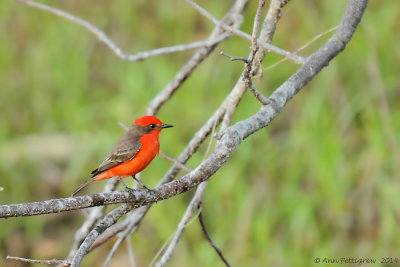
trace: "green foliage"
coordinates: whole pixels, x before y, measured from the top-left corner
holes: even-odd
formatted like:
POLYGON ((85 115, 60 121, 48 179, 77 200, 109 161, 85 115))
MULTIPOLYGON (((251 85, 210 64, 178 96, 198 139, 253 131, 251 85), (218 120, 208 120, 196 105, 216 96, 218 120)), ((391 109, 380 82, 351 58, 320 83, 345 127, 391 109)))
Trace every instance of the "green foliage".
MULTIPOLYGON (((319 75, 296 96, 270 126, 245 140, 225 166, 211 179, 205 195, 203 211, 210 235, 234 266, 309 266, 315 258, 368 257, 377 258, 395 256, 399 249, 400 181, 400 134, 399 84, 397 75, 400 71, 399 3, 395 0, 371 1, 350 45, 319 75)), ((16 1, 0 1, 0 8, 0 104, 2 115, 0 121, 0 168, 1 183, 0 202, 4 204, 69 196, 97 165, 123 132, 116 122, 127 124, 144 113, 148 103, 172 78, 193 52, 156 57, 142 62, 123 62, 93 36, 79 26, 50 14, 20 4, 16 1)), ((96 2, 70 1, 57 3, 59 7, 82 17, 103 29, 127 52, 136 52, 205 38, 214 26, 181 1, 141 1, 96 2)), ((162 133, 162 151, 175 158, 194 134, 220 104, 237 80, 243 66, 241 62, 232 62, 216 53, 204 62, 160 111, 159 118, 177 127, 162 133)), ((79 212, 3 220, 0 229, 0 266, 12 264, 4 261, 6 255, 36 258, 62 258, 66 256, 75 231, 83 219, 79 212)), ((338 24, 346 1, 307 1, 291 1, 285 9, 273 43, 293 52, 316 35, 338 24)), ((139 266, 147 265, 162 245, 174 231, 193 193, 189 193, 155 204, 132 239, 139 266)), ((171 261, 170 266, 223 266, 215 252, 207 245, 197 221, 188 227, 171 261)), ((288 61, 264 72, 263 78, 256 82, 259 89, 267 96, 299 67, 288 61)), ((146 185, 154 186, 171 164, 159 156, 142 175, 146 185)), ((251 94, 245 94, 234 117, 236 122, 258 111, 259 105, 251 94)), ((217 49, 235 56, 247 56, 249 43, 234 37, 217 49)), ((231 4, 221 1, 202 1, 202 5, 219 18, 231 4)), ((109 249, 107 245, 85 260, 85 266, 99 265, 109 249)), ((250 31, 257 1, 252 1, 246 10, 243 30, 250 31)), ((187 164, 192 168, 202 160, 206 149, 205 144, 187 164)), ((300 54, 307 56, 329 38, 329 34, 314 43, 300 54)), ((271 53, 262 64, 267 68, 281 58, 271 53)), ((104 183, 99 181, 88 188, 89 192, 98 192, 104 183)), ((126 260, 125 250, 121 250, 115 260, 116 267, 121 259, 126 260)))

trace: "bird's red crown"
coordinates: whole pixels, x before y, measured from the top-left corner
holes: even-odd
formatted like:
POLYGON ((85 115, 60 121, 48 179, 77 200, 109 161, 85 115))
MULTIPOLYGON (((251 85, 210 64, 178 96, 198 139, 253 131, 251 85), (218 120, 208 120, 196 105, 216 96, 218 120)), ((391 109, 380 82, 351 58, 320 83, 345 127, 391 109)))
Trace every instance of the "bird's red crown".
POLYGON ((152 124, 161 125, 163 124, 159 119, 154 116, 144 116, 137 118, 133 123, 133 124, 142 126, 146 126, 152 124))

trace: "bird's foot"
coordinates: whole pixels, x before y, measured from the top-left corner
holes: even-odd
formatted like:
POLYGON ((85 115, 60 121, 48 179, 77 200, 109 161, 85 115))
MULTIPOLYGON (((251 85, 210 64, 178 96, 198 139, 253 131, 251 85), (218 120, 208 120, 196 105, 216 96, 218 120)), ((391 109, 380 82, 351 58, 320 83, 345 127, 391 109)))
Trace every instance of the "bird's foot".
POLYGON ((124 186, 126 190, 132 190, 132 188, 130 188, 123 182, 121 178, 118 178, 119 182, 124 186))
POLYGON ((140 185, 144 188, 148 190, 150 189, 148 188, 138 179, 134 176, 131 177, 140 185))

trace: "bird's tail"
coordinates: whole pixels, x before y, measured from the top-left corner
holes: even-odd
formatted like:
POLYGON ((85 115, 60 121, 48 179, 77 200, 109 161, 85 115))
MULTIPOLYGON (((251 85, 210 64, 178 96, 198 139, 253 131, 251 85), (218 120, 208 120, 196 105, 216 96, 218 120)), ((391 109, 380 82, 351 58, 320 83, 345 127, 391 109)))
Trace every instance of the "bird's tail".
POLYGON ((94 181, 95 177, 96 176, 92 176, 92 177, 85 181, 78 189, 73 192, 71 196, 74 196, 89 184, 94 181))

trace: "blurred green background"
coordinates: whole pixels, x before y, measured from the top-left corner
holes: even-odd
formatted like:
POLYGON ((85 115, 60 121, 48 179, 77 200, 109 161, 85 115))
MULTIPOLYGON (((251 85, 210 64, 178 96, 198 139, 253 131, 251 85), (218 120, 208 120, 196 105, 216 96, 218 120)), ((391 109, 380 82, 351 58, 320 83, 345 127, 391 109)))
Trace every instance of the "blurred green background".
MULTIPOLYGON (((400 151, 400 85, 398 77, 400 70, 400 5, 398 0, 370 1, 361 23, 348 47, 288 104, 284 110, 269 126, 247 139, 218 173, 211 180, 205 194, 203 212, 211 236, 233 266, 307 266, 313 264, 314 259, 351 257, 380 259, 384 257, 400 258, 400 151)), ((99 163, 124 131, 117 123, 129 124, 137 117, 143 115, 149 102, 169 81, 194 51, 156 57, 140 62, 124 62, 83 28, 56 16, 21 4, 16 1, 0 1, 0 187, 5 188, 0 194, 0 204, 36 201, 69 196, 99 163)), ((182 1, 78 1, 45 1, 96 24, 128 53, 205 39, 215 26, 182 1)), ((177 126, 161 134, 162 151, 175 158, 197 130, 216 109, 237 80, 243 66, 215 53, 202 64, 158 114, 163 121, 177 126)), ((25 266, 5 259, 9 255, 40 259, 63 258, 67 255, 75 232, 85 217, 78 211, 51 215, 0 220, 0 266, 25 266)), ((285 9, 273 42, 280 47, 294 51, 318 34, 338 24, 348 1, 292 0, 285 9)), ((155 205, 143 221, 138 233, 131 236, 138 266, 147 266, 163 244, 173 233, 193 193, 189 192, 155 205)), ((224 266, 213 249, 208 245, 196 220, 189 226, 168 266, 224 266)), ((299 67, 287 61, 266 71, 256 85, 267 96, 299 67)), ((142 176, 147 186, 154 186, 171 164, 158 156, 142 176)), ((235 56, 248 56, 249 43, 234 37, 217 48, 235 56)), ((234 117, 235 121, 248 117, 259 109, 259 103, 247 92, 234 117)), ((85 258, 83 266, 101 266, 112 244, 111 241, 85 258)), ((204 0, 198 2, 217 17, 222 17, 233 2, 204 0)), ((250 32, 258 0, 251 1, 246 10, 243 30, 250 32)), ((125 245, 114 258, 111 266, 126 266, 128 258, 125 245)), ((202 159, 207 148, 205 144, 187 164, 194 168, 202 159)), ((329 38, 330 33, 307 48, 301 55, 309 55, 329 38)), ((282 57, 270 54, 262 64, 266 69, 282 57)), ((91 185, 86 192, 99 192, 105 183, 99 182, 91 185)))

